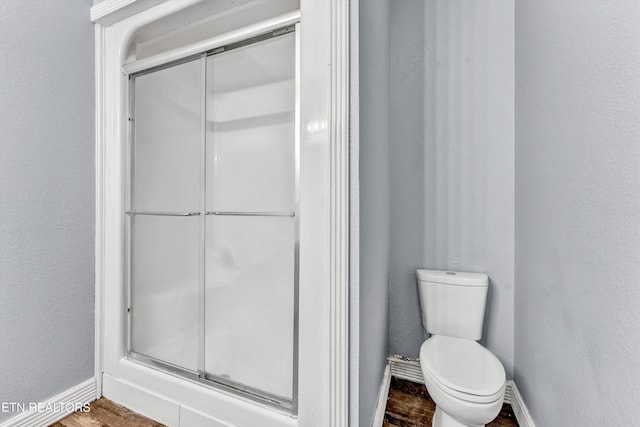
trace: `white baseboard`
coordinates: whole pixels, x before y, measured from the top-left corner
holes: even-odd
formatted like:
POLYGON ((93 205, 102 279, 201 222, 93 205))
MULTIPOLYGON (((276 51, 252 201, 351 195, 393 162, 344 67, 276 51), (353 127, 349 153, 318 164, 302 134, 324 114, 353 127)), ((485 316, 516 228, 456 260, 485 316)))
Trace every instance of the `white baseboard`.
POLYGON ((392 377, 403 379, 417 383, 424 384, 423 374, 420 365, 419 360, 407 358, 399 355, 393 355, 388 357, 388 361, 392 377))
POLYGON ((512 380, 507 380, 506 383, 504 399, 504 403, 511 404, 512 404, 513 387, 513 383, 514 384, 512 380))
POLYGON ((28 410, 19 414, 0 424, 0 427, 21 427, 48 426, 66 417, 76 410, 65 410, 63 403, 70 403, 84 405, 96 400, 97 390, 95 378, 91 378, 43 402, 39 402, 40 406, 48 406, 57 410, 51 411, 44 411, 40 412, 28 410))
POLYGON ((511 401, 511 405, 517 420, 520 427, 535 427, 533 420, 520 394, 518 389, 513 381, 509 381, 510 385, 511 401))
POLYGON ((391 377, 390 365, 387 365, 384 372, 383 379, 380 389, 377 405, 372 427, 381 427, 383 426, 385 410, 390 387, 391 377))
MULTIPOLYGON (((419 361, 416 359, 412 359, 397 355, 392 355, 388 359, 391 376, 422 384, 424 384, 424 380, 419 361)), ((506 385, 504 402, 511 405, 517 420, 520 427, 535 427, 531 417, 517 388, 513 380, 509 380, 506 385)), ((379 427, 375 423, 373 427, 379 427)))

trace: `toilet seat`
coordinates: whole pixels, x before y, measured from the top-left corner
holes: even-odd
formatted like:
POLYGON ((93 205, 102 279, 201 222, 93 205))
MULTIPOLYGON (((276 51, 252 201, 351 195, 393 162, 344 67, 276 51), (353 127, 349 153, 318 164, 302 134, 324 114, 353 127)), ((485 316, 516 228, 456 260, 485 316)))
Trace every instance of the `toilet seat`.
POLYGON ((420 362, 423 373, 443 392, 459 399, 474 403, 490 403, 503 398, 506 381, 506 377, 504 369, 497 357, 477 342, 472 340, 438 335, 430 338, 423 343, 420 352, 420 362))

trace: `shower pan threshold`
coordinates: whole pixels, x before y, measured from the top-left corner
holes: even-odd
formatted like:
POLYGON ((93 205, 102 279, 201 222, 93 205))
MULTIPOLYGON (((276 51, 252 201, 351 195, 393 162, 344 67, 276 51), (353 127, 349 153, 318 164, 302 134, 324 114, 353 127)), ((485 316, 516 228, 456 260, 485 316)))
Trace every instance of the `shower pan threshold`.
POLYGON ((164 373, 173 375, 180 379, 184 379, 196 384, 204 386, 216 391, 220 391, 235 397, 243 398, 254 403, 260 404, 287 415, 291 415, 293 408, 293 401, 280 396, 247 386, 224 377, 208 373, 204 373, 193 371, 138 353, 131 351, 128 355, 128 359, 164 373))

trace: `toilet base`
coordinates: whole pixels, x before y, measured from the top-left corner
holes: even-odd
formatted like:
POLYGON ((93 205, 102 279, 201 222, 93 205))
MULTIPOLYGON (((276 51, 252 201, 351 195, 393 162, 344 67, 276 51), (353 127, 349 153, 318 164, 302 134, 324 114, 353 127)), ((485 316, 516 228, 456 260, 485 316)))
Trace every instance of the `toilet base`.
POLYGON ((436 405, 436 410, 433 418, 432 427, 485 427, 485 424, 464 424, 458 421, 440 409, 440 407, 436 405))

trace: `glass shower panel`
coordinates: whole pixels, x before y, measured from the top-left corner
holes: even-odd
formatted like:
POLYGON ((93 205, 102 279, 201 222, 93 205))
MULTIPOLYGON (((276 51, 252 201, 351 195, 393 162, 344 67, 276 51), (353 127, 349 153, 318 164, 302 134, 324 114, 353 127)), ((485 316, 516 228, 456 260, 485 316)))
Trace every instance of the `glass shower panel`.
POLYGON ((294 363, 295 270, 296 218, 295 60, 295 38, 292 33, 210 56, 207 60, 207 119, 206 202, 205 291, 205 371, 217 378, 289 400, 293 399, 294 363))
POLYGON ((134 133, 132 180, 132 209, 139 211, 162 211, 175 212, 199 210, 201 185, 200 181, 201 135, 202 126, 201 101, 202 94, 201 73, 201 64, 199 60, 195 60, 140 76, 135 78, 134 133))
POLYGON ((200 213, 203 185, 201 178, 202 138, 203 122, 201 108, 203 96, 201 61, 195 60, 137 76, 132 79, 133 100, 133 138, 130 162, 130 232, 129 285, 130 307, 130 351, 192 371, 198 371, 197 358, 203 341, 199 336, 199 297, 202 291, 201 270, 201 248, 202 220, 200 216, 178 216, 200 213))
POLYGON ((131 269, 131 320, 132 324, 131 349, 137 353, 192 370, 197 370, 198 340, 199 272, 200 228, 199 217, 177 217, 136 215, 132 220, 131 250, 133 263, 131 269))
POLYGON ((205 293, 205 369, 208 373, 289 399, 292 399, 294 327, 294 219, 289 217, 266 217, 218 216, 207 216, 206 284, 205 293))
POLYGON ((295 145, 294 140, 295 108, 295 39, 292 33, 208 57, 207 75, 207 211, 247 212, 292 212, 294 208, 295 145))

